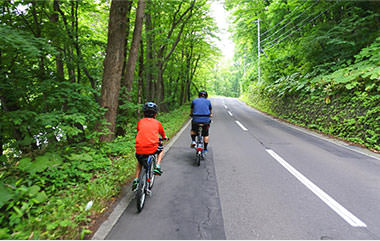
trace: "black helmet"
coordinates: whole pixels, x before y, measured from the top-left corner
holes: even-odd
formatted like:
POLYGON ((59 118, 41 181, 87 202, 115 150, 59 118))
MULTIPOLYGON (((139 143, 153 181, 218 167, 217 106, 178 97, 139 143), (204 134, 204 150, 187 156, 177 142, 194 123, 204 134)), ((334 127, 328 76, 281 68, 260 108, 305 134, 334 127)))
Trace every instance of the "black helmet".
POLYGON ((158 111, 158 108, 156 104, 152 102, 148 102, 144 104, 143 109, 142 109, 145 116, 148 117, 154 117, 155 113, 156 115, 158 111))
POLYGON ((206 91, 202 90, 203 91, 200 91, 198 95, 199 97, 203 97, 207 98, 208 97, 208 93, 206 91))

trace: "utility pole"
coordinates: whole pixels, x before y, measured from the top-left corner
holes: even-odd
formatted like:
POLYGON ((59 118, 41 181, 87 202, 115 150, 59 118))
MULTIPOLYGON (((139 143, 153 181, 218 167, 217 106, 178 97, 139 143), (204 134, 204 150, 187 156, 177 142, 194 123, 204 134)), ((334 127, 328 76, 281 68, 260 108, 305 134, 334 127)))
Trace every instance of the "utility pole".
POLYGON ((258 30, 258 84, 262 83, 261 82, 260 66, 260 53, 261 55, 260 51, 261 53, 260 48, 260 19, 258 19, 254 21, 257 22, 258 30))

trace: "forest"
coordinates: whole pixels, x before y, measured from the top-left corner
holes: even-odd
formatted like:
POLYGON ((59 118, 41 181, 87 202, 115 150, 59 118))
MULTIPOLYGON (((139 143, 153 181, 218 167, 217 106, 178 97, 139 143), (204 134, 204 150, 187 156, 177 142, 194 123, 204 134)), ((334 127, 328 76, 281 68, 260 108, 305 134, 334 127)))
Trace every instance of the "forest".
POLYGON ((0 3, 0 145, 0 239, 83 239, 91 237, 96 228, 95 219, 107 212, 112 203, 116 201, 124 184, 131 180, 136 162, 134 155, 134 138, 142 104, 147 101, 155 101, 159 106, 160 112, 158 116, 169 136, 173 136, 188 118, 190 100, 203 88, 213 95, 238 97, 260 110, 277 117, 376 151, 380 151, 380 6, 378 1, 276 0, 226 0, 222 2, 231 16, 230 30, 235 44, 233 63, 221 63, 221 50, 216 47, 218 28, 210 14, 211 0, 44 0, 5 0, 0 3))
POLYGON ((203 0, 170 1, 150 0, 83 0, 79 1, 59 0, 38 1, 28 0, 1 0, 0 31, 0 64, 1 68, 0 93, 1 101, 0 134, 0 210, 0 239, 80 239, 91 233, 90 227, 94 217, 104 212, 120 191, 122 184, 131 178, 136 162, 134 155, 134 140, 137 120, 141 117, 140 109, 145 101, 154 101, 159 105, 160 111, 159 119, 165 123, 165 128, 169 136, 174 134, 188 117, 189 110, 183 106, 201 88, 205 88, 208 74, 216 62, 220 52, 212 42, 216 28, 215 22, 209 15, 210 4, 203 0), (93 200, 94 206, 89 210, 85 210, 86 204, 93 200))

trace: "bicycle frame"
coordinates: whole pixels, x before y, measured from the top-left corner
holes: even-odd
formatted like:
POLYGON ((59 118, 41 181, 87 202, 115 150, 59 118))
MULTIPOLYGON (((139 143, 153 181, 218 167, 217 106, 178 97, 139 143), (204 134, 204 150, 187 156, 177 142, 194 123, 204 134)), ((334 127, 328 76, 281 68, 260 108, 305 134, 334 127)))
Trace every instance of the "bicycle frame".
POLYGON ((204 124, 198 124, 198 130, 196 138, 196 148, 195 146, 196 152, 196 162, 199 167, 200 164, 200 160, 203 159, 204 141, 204 137, 202 136, 202 132, 204 124))
POLYGON ((147 160, 147 164, 145 165, 141 171, 139 178, 140 181, 136 193, 137 207, 138 213, 139 211, 140 213, 144 206, 145 202, 146 195, 152 196, 150 195, 152 194, 151 190, 153 186, 155 177, 153 171, 155 164, 156 166, 157 154, 153 154, 148 156, 147 160))
MULTIPOLYGON (((146 163, 143 167, 141 171, 139 176, 139 180, 140 180, 136 191, 137 209, 140 213, 144 206, 145 202, 146 195, 147 195, 151 196, 152 194, 151 190, 153 186, 155 178, 154 169, 156 166, 158 155, 157 153, 149 155, 148 155, 146 163)), ((159 143, 160 147, 164 147, 162 145, 162 141, 164 140, 168 140, 168 138, 164 139, 159 138, 159 143)))

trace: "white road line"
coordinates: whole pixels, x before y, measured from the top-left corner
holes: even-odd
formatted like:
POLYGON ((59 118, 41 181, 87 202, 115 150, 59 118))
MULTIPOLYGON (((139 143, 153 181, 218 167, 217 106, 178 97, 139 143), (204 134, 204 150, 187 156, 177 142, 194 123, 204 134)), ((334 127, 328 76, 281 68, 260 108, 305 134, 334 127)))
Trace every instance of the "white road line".
POLYGON ((230 116, 234 116, 233 115, 229 110, 228 113, 230 116))
POLYGON ((224 108, 227 109, 229 108, 224 104, 224 108))
POLYGON ((292 174, 302 183, 314 193, 340 216, 353 227, 366 227, 366 224, 356 217, 346 209, 342 206, 326 193, 313 183, 294 168, 289 164, 281 157, 276 153, 272 150, 266 149, 267 152, 292 174))
POLYGON ((236 120, 235 122, 241 127, 241 129, 245 130, 243 131, 248 131, 248 129, 242 125, 239 121, 236 120))

